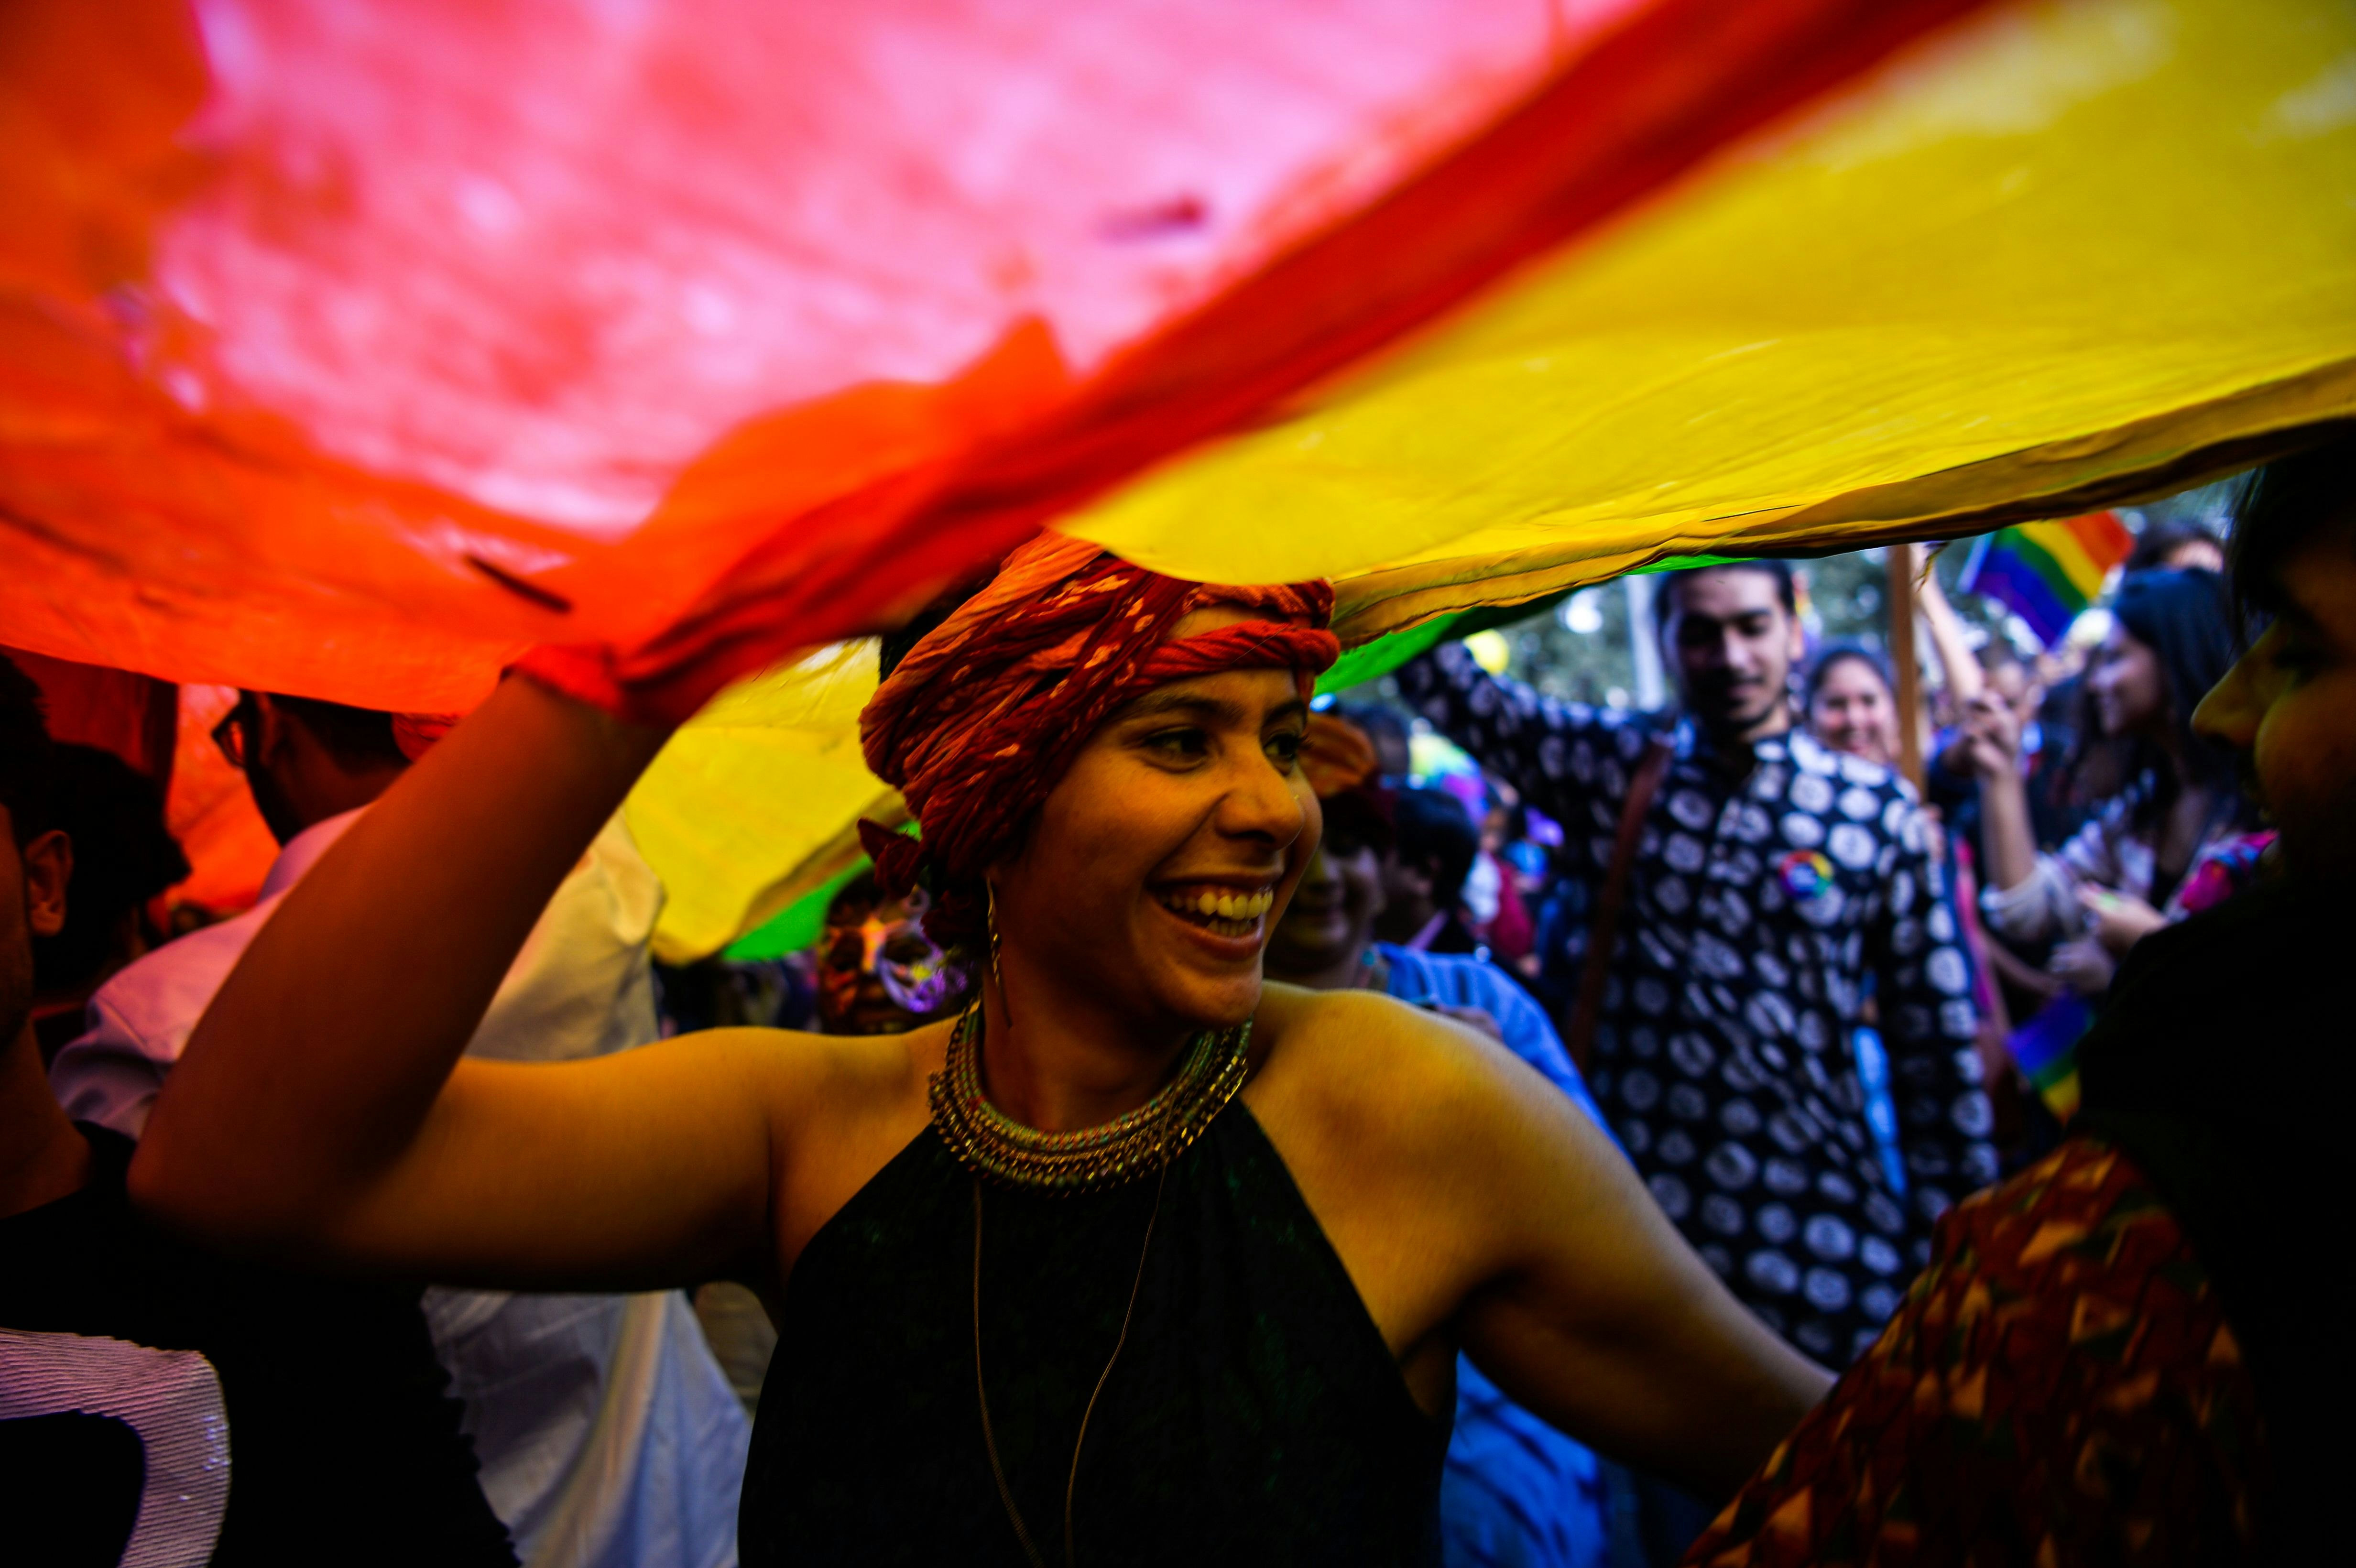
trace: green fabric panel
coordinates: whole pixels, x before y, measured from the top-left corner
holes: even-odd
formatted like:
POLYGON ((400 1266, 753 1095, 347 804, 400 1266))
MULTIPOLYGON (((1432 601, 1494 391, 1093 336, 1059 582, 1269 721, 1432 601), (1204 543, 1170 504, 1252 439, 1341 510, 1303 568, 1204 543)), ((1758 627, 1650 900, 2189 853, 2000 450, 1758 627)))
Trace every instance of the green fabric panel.
POLYGON ((1473 613, 1462 610, 1387 635, 1347 651, 1319 679, 1316 689, 1320 693, 1340 691, 1380 677, 1454 634, 1451 630, 1473 613))
POLYGON ((869 869, 873 862, 863 858, 723 950, 721 956, 730 962, 753 962, 776 958, 814 945, 824 929, 825 912, 834 895, 853 878, 869 869))
POLYGON ((1724 557, 1706 554, 1690 556, 1673 556, 1633 570, 1626 575, 1633 575, 1697 569, 1711 566, 1740 564, 1757 558, 1744 557, 1724 557))

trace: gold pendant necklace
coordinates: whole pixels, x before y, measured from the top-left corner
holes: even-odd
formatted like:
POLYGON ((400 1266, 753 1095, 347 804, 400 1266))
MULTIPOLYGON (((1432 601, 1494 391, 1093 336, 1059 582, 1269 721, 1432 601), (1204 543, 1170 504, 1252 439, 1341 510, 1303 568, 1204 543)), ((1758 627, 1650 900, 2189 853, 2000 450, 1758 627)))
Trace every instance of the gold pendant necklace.
MULTIPOLYGON (((974 1181, 973 1332, 978 1398, 986 1449, 996 1485, 1012 1525, 1033 1568, 1045 1568, 1045 1562, 1035 1545, 1009 1488, 994 1439, 982 1362, 981 1288, 983 1184, 978 1174, 974 1181)), ((1115 1345, 1092 1391, 1076 1440, 1067 1480, 1064 1523, 1066 1568, 1076 1568, 1074 1507, 1077 1473, 1089 1420, 1117 1360, 1125 1347, 1167 1180, 1168 1165, 1163 1164, 1140 1253, 1137 1270, 1115 1345)))
POLYGON ((1144 1105, 1102 1126, 1052 1134, 1018 1124, 990 1104, 981 1085, 980 1056, 983 1015, 979 996, 952 1032, 943 1071, 929 1078, 928 1093, 934 1125, 974 1177, 973 1331, 977 1393, 990 1467, 1009 1519, 1032 1568, 1046 1568, 1010 1489, 994 1439, 982 1360, 981 1283, 983 1180, 1062 1195, 1104 1189, 1156 1170, 1160 1177, 1119 1335, 1084 1410, 1067 1477, 1065 1508, 1065 1555, 1067 1568, 1075 1563, 1073 1509, 1077 1473, 1089 1420, 1128 1339, 1172 1162, 1195 1141, 1243 1085, 1248 1061, 1249 1022, 1225 1031, 1204 1030, 1190 1040, 1177 1074, 1144 1105))
POLYGON ((980 1080, 981 1007, 978 997, 953 1030, 943 1070, 927 1081, 932 1120, 948 1146, 973 1174, 1012 1186, 1065 1194, 1092 1191, 1119 1185, 1166 1166, 1194 1142, 1241 1089, 1247 1074, 1250 1022, 1225 1030, 1203 1030, 1190 1041, 1178 1072, 1147 1104, 1103 1125, 1062 1133, 1044 1132, 1018 1124, 990 1104, 980 1080))

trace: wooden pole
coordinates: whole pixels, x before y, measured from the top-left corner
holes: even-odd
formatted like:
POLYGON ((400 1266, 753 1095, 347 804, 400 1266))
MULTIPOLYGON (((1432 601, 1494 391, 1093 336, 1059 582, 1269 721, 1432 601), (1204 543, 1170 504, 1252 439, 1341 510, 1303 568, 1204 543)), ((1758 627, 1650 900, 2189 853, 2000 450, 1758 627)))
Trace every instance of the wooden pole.
POLYGON ((1886 550, 1889 614, 1888 645, 1895 682, 1896 720, 1900 770, 1921 795, 1924 786, 1921 716, 1921 684, 1915 636, 1915 594, 1911 545, 1891 545, 1886 550))

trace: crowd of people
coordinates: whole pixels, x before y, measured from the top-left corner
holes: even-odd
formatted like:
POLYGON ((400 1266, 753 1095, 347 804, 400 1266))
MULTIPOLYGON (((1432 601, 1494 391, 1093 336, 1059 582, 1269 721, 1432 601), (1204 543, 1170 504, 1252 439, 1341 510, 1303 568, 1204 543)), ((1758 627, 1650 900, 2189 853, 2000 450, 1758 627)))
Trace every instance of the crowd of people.
POLYGON ((249 691, 213 734, 283 849, 252 910, 175 938, 157 897, 188 871, 153 782, 105 752, 52 741, 34 681, 0 662, 0 1445, 9 1561, 613 1564, 897 1561, 1520 1564, 2309 1562, 2329 1552, 2326 1424, 2347 1395, 2347 1286, 2329 1285, 2328 1155, 2356 860, 2356 439, 2258 470, 2227 539, 2147 528, 2082 667, 1968 635, 1926 573, 1932 702, 1909 712, 1877 647, 1810 641, 1790 564, 1745 560, 1671 573, 1653 599, 1675 704, 1650 713, 1551 699, 1445 643, 1395 670, 1387 697, 1311 698, 1337 651, 1323 582, 1228 589, 1167 579, 1049 535, 890 635, 862 738, 923 831, 862 830, 873 864, 834 890, 811 951, 753 975, 652 964, 662 891, 617 809, 665 730, 535 656, 449 734, 316 699, 249 691), (1418 772, 1431 736, 1462 765, 1418 772), (1898 771, 1911 724, 1926 776, 1898 771))

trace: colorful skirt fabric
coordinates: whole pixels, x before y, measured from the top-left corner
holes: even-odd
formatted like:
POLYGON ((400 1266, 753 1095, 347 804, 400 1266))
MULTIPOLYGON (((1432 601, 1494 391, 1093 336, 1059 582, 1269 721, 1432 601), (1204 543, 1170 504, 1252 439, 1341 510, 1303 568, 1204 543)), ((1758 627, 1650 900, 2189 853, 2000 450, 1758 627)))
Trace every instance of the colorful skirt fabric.
POLYGON ((2009 1181, 1960 1203, 1942 1220, 1933 1260, 1882 1336, 1734 1499, 1687 1556, 1688 1566, 1835 1564, 2138 1564, 2237 1563, 2254 1558, 2267 1463, 2255 1390, 2209 1275, 2145 1176, 2115 1147, 2081 1136, 2009 1181))

